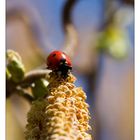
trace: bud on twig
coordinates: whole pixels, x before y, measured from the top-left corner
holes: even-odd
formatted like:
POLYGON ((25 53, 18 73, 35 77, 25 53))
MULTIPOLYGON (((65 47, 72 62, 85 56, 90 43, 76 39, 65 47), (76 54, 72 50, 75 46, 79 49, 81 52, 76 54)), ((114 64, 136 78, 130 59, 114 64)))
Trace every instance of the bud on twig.
POLYGON ((7 53, 7 63, 6 74, 7 78, 11 78, 15 83, 16 81, 16 83, 21 81, 23 79, 25 71, 25 69, 20 56, 19 55, 19 54, 11 50, 8 50, 7 53))

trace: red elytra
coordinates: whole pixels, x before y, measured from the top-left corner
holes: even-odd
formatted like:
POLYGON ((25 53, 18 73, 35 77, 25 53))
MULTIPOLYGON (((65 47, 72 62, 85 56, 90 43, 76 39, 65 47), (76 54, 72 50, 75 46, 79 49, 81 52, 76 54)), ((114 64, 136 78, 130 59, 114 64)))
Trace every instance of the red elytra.
POLYGON ((48 57, 47 56, 47 61, 46 62, 48 67, 46 68, 53 70, 58 70, 62 62, 63 61, 65 65, 71 68, 72 66, 71 60, 70 59, 64 52, 58 51, 53 51, 53 53, 52 51, 48 57))

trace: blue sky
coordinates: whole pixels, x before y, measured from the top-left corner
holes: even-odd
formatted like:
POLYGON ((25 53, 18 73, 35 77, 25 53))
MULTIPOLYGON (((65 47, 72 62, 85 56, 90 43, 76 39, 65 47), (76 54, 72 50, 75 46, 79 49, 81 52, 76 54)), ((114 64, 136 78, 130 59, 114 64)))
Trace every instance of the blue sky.
MULTIPOLYGON (((62 9, 63 5, 66 0, 31 0, 31 1, 35 8, 36 7, 38 11, 46 25, 46 31, 48 32, 49 36, 47 36, 49 41, 51 42, 51 44, 57 48, 61 48, 62 45, 64 40, 64 33, 63 33, 61 17, 62 9)), ((80 34, 87 33, 95 28, 100 26, 102 23, 103 18, 98 18, 102 16, 104 11, 104 7, 103 0, 80 0, 75 7, 72 14, 73 21, 80 34)))

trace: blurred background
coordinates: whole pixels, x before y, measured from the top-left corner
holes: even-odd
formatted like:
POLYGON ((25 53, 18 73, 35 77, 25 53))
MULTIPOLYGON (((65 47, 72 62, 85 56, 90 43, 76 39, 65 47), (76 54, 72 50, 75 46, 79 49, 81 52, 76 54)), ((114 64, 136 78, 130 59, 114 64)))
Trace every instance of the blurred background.
MULTIPOLYGON (((90 110, 91 118, 90 122, 92 129, 90 132, 96 140, 134 140, 134 88, 133 90, 134 82, 134 36, 134 0, 52 0, 6 0, 6 39, 7 49, 12 49, 18 52, 21 56, 27 72, 33 69, 44 68, 45 66, 45 59, 50 52, 54 50, 61 50, 66 52, 71 57, 73 64, 73 74, 77 77, 76 86, 81 86, 87 94, 87 101, 90 106, 90 110)), ((16 95, 14 95, 7 99, 6 106, 6 133, 7 140, 24 140, 24 131, 26 123, 26 115, 31 106, 23 99, 16 95)))

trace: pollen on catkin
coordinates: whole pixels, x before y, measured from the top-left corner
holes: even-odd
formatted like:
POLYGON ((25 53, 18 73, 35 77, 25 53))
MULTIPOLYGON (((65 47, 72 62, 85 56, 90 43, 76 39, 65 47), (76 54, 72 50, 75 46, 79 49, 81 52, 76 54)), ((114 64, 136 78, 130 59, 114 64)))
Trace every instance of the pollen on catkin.
POLYGON ((37 100, 33 102, 31 109, 28 114, 28 124, 26 125, 26 129, 25 136, 26 140, 92 140, 91 135, 86 132, 90 129, 89 123, 88 125, 89 120, 89 116, 88 105, 85 101, 86 99, 86 95, 82 89, 81 87, 75 87, 74 83, 76 79, 72 74, 69 74, 67 78, 65 78, 65 79, 53 72, 49 74, 51 75, 50 76, 48 88, 48 93, 46 98, 44 99, 37 100))

